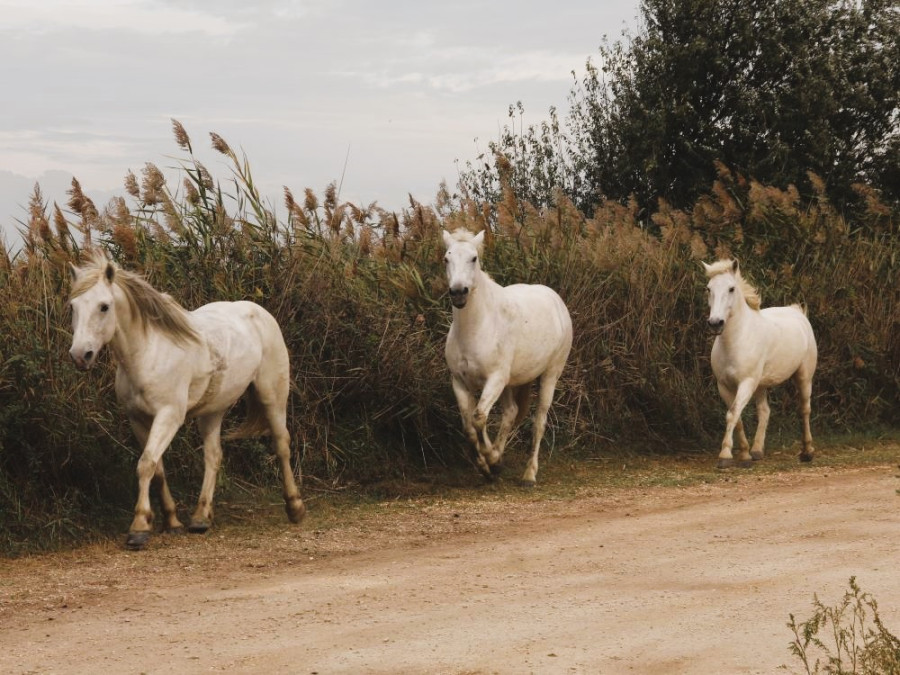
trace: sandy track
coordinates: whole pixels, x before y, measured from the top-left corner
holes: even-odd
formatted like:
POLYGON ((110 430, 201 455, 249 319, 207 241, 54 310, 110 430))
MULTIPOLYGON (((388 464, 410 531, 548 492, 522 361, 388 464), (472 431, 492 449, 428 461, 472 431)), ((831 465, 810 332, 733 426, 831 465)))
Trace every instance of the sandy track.
POLYGON ((856 470, 817 470, 766 476, 739 473, 732 482, 688 488, 613 490, 574 500, 508 501, 490 496, 465 502, 397 502, 326 531, 272 524, 256 535, 232 528, 202 537, 156 537, 147 551, 136 554, 110 546, 89 547, 71 553, 0 562, 0 673, 155 673, 220 671, 258 673, 753 673, 800 672, 800 664, 788 651, 787 617, 809 618, 814 593, 827 605, 839 601, 851 576, 876 597, 886 626, 897 634, 900 627, 900 517, 895 469, 885 466, 856 470))

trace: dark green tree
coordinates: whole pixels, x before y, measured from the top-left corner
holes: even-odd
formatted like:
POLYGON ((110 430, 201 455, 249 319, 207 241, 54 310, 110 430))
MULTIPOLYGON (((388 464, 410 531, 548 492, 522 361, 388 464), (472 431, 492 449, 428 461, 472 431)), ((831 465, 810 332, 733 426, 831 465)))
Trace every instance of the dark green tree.
POLYGON ((570 112, 562 129, 553 109, 550 122, 526 129, 507 127, 490 149, 510 163, 469 165, 461 184, 474 197, 489 197, 502 170, 519 195, 544 204, 552 201, 554 188, 561 188, 588 212, 600 198, 624 200, 634 195, 642 206, 653 206, 660 196, 679 208, 689 205, 713 183, 716 161, 768 185, 804 187, 810 170, 825 180, 832 201, 842 206, 853 200, 852 183, 863 182, 880 190, 887 201, 900 202, 900 7, 893 0, 642 0, 640 28, 635 36, 600 47, 600 68, 589 62, 585 76, 575 83, 570 95, 570 112))

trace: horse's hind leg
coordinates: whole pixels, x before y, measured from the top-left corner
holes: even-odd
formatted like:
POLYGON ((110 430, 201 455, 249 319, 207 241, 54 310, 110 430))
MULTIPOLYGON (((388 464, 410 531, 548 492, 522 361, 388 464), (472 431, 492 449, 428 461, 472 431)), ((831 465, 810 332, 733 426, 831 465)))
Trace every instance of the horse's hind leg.
POLYGON ((202 416, 198 418, 198 426, 203 439, 204 463, 204 476, 196 508, 189 522, 188 530, 193 533, 205 533, 212 524, 213 512, 213 502, 216 480, 222 457, 221 436, 221 426, 225 411, 216 413, 202 416))
POLYGON ((753 460, 761 460, 764 456, 764 447, 767 428, 770 416, 770 407, 768 403, 767 389, 759 387, 753 397, 757 406, 758 418, 757 429, 754 438, 753 446, 750 450, 750 454, 753 460))
POLYGON ((502 413, 499 431, 494 444, 494 450, 498 458, 496 466, 497 468, 502 459, 510 434, 528 413, 531 383, 516 387, 507 387, 503 392, 500 398, 501 409, 502 413))
POLYGON ((272 447, 280 465, 286 514, 290 522, 297 524, 302 521, 306 513, 306 507, 302 500, 294 475, 291 463, 290 436, 287 426, 287 404, 289 392, 287 356, 285 352, 284 364, 269 368, 263 367, 254 385, 254 390, 251 394, 256 395, 264 410, 272 435, 272 447))
POLYGON ((545 431, 547 415, 553 400, 556 384, 561 373, 546 373, 541 376, 536 410, 534 415, 532 449, 531 455, 522 478, 522 483, 527 486, 533 486, 536 482, 540 445, 545 431))
POLYGON ((802 418, 803 449, 799 456, 800 461, 807 462, 812 462, 815 452, 810 427, 812 384, 812 376, 798 371, 795 379, 800 399, 800 406, 802 418))

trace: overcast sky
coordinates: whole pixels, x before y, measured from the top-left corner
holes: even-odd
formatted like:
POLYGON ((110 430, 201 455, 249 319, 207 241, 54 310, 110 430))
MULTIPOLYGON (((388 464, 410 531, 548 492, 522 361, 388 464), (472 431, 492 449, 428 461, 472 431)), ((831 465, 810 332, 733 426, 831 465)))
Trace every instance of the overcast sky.
POLYGON ((589 56, 596 60, 604 35, 613 40, 636 28, 639 0, 489 1, 367 0, 0 0, 0 71, 4 93, 0 111, 0 221, 9 242, 36 180, 49 199, 63 204, 72 174, 100 206, 121 185, 128 169, 138 174, 146 162, 172 168, 180 154, 171 131, 172 117, 183 123, 200 158, 220 181, 230 176, 219 155, 209 149, 209 131, 220 133, 232 147, 247 153, 255 178, 282 214, 282 185, 300 195, 308 186, 320 194, 329 182, 341 181, 341 199, 363 204, 375 201, 389 210, 404 207, 409 195, 430 204, 442 179, 455 188, 457 171, 497 138, 510 104, 522 100, 530 124, 545 119, 551 104, 565 111, 574 71, 580 75, 589 56))

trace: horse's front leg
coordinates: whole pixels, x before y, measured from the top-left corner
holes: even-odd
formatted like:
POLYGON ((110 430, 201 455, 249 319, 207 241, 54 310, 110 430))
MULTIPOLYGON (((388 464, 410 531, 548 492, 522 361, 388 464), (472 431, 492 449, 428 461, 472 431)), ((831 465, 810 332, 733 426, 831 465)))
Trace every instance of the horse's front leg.
POLYGON ((490 468, 485 461, 481 448, 481 442, 472 420, 476 402, 474 395, 470 392, 464 383, 458 378, 454 376, 450 378, 452 387, 459 409, 464 432, 476 451, 476 461, 483 474, 490 478, 490 468))
POLYGON ((753 460, 761 460, 764 456, 764 448, 767 428, 770 416, 770 407, 768 403, 767 396, 768 390, 762 387, 758 388, 753 397, 757 407, 757 417, 758 419, 756 432, 750 454, 753 460))
MULTIPOLYGON (((171 406, 159 411, 153 419, 142 453, 137 465, 138 495, 134 516, 126 542, 126 547, 133 549, 141 549, 146 544, 152 529, 153 515, 149 495, 150 482, 157 474, 160 459, 184 421, 184 409, 171 406)), ((174 508, 174 499, 171 506, 174 508)))
POLYGON ((556 384, 561 373, 546 373, 541 377, 537 405, 534 417, 532 448, 531 455, 522 478, 522 483, 526 486, 535 486, 538 467, 540 445, 545 431, 547 416, 554 396, 556 384))
POLYGON ((499 451, 494 449, 489 436, 487 423, 490 412, 494 405, 500 397, 506 387, 508 378, 501 374, 493 373, 486 381, 478 402, 472 415, 472 423, 481 440, 479 449, 492 475, 498 474, 501 456, 499 451))
MULTIPOLYGON (((743 410, 751 398, 756 388, 756 380, 748 379, 742 381, 731 399, 726 416, 726 427, 717 464, 718 468, 727 468, 733 466, 734 462, 732 453, 733 443, 733 435, 735 428, 740 421, 743 410)), ((741 465, 749 466, 751 462, 749 448, 742 447, 738 460, 741 465)), ((725 388, 720 386, 720 391, 728 404, 728 397, 732 396, 725 388)))
MULTIPOLYGON (((154 479, 157 483, 159 491, 161 504, 165 521, 165 531, 174 532, 182 531, 184 527, 177 516, 177 506, 168 485, 165 473, 163 456, 158 461, 154 479)), ((149 431, 148 427, 143 418, 137 415, 131 415, 129 418, 131 422, 133 431, 142 449, 146 447, 149 431)))
POLYGON ((204 459, 204 476, 196 508, 189 522, 188 531, 194 533, 205 533, 211 525, 213 514, 213 500, 217 474, 220 466, 222 457, 221 436, 221 426, 225 411, 215 413, 197 418, 198 427, 203 439, 204 459))

